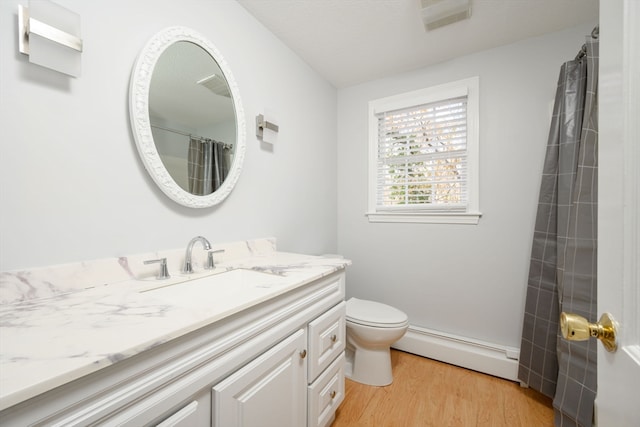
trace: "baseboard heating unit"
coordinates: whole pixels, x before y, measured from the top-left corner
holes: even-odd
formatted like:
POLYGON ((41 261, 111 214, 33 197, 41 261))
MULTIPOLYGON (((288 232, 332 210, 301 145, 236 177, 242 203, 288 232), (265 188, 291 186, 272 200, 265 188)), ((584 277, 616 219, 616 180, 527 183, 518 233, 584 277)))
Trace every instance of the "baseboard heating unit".
POLYGON ((498 345, 477 340, 410 325, 404 337, 391 346, 396 349, 480 372, 517 382, 519 348, 498 345))

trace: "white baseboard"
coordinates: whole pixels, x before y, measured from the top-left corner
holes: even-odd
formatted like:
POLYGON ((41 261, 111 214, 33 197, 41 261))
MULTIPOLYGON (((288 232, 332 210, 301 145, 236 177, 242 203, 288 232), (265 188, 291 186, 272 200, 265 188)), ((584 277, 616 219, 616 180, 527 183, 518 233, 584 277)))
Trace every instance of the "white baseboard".
POLYGON ((404 351, 487 374, 517 382, 519 349, 480 341, 410 325, 408 330, 404 337, 395 343, 392 347, 404 351))

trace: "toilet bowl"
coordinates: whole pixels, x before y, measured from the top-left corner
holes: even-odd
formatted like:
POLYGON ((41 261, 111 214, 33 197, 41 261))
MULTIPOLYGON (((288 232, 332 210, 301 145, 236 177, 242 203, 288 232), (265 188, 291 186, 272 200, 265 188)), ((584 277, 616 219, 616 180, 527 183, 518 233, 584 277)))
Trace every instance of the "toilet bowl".
POLYGON ((383 386, 391 384, 393 380, 390 355, 390 346, 405 335, 408 327, 408 318, 406 314, 396 308, 380 303, 372 301, 351 298, 346 302, 347 366, 344 374, 352 380, 360 383, 377 386, 383 386))

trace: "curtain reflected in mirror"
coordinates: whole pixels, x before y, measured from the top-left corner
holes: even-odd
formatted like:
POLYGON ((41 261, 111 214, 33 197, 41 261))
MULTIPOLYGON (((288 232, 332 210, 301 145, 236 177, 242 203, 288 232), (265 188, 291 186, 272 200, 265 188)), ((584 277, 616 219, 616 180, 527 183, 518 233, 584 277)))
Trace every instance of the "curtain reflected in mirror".
POLYGON ((151 76, 149 98, 149 114, 152 133, 159 156, 169 174, 182 189, 195 196, 207 196, 219 189, 228 175, 233 159, 233 147, 236 140, 236 123, 233 102, 228 84, 221 69, 213 57, 199 45, 190 42, 180 41, 169 46, 160 56, 151 76))
POLYGON ((215 140, 191 137, 189 142, 188 161, 188 190, 191 194, 198 195, 207 195, 212 193, 218 189, 227 177, 229 170, 231 150, 228 145, 215 140))

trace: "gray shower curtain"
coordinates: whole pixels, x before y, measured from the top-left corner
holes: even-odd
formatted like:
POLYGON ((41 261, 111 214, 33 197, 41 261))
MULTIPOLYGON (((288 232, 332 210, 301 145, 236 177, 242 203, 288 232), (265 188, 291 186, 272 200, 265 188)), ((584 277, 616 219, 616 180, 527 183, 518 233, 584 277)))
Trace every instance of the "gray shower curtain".
POLYGON ((559 313, 563 311, 582 315, 592 322, 597 322, 596 286, 597 272, 597 128, 598 39, 588 36, 584 49, 586 54, 561 66, 539 197, 531 256, 520 355, 518 379, 553 399, 556 426, 591 426, 596 392, 596 352, 597 340, 579 342, 563 340, 559 333, 559 313))
POLYGON ((188 180, 190 193, 196 195, 209 195, 221 186, 228 174, 229 166, 228 157, 226 151, 225 144, 220 142, 209 139, 195 138, 190 138, 188 154, 188 180))

